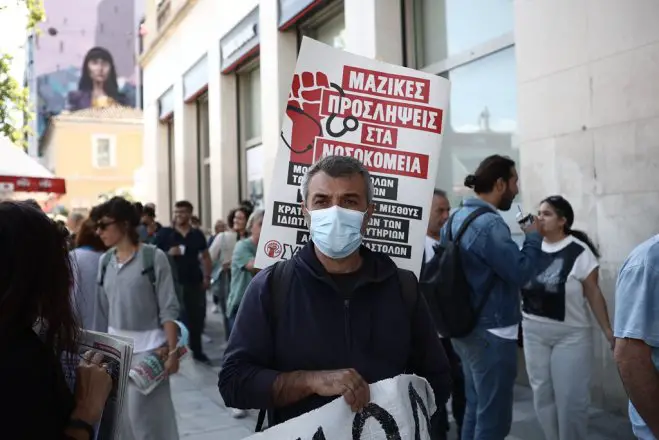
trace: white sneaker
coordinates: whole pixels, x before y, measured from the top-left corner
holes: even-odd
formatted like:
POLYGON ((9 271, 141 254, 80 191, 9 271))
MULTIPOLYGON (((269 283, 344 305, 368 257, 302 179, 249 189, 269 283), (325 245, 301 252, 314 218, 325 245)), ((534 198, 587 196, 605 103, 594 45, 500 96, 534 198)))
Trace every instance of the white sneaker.
POLYGON ((231 409, 232 415, 232 417, 238 419, 243 418, 247 416, 247 411, 240 409, 231 409))
POLYGON ((212 308, 212 313, 216 313, 215 314, 219 313, 220 310, 218 306, 216 305, 215 304, 212 308))
POLYGON ((202 340, 204 343, 208 343, 212 342, 212 338, 211 338, 205 334, 202 334, 202 340))

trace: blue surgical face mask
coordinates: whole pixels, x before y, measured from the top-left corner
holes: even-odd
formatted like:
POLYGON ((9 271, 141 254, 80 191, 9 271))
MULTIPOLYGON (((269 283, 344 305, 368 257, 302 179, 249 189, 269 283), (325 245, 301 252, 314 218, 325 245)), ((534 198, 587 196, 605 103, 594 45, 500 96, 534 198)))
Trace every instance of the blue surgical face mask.
POLYGON ((365 213, 336 206, 328 208, 309 211, 310 217, 310 232, 311 238, 318 250, 328 257, 334 259, 344 258, 350 255, 360 247, 362 240, 361 230, 365 213))

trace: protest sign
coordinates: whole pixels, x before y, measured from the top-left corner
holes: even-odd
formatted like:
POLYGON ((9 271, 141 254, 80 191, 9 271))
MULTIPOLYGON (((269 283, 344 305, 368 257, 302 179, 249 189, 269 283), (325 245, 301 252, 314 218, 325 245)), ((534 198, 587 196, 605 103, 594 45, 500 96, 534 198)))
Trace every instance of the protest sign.
POLYGON ((364 409, 357 413, 353 412, 342 397, 320 408, 255 435, 249 437, 245 440, 316 440, 337 439, 368 440, 396 440, 407 439, 430 440, 430 418, 436 409, 433 391, 425 379, 412 375, 402 375, 391 379, 387 379, 370 385, 371 401, 364 409))
POLYGON ((280 137, 256 262, 257 267, 264 268, 282 259, 289 259, 310 240, 301 208, 300 181, 309 166, 326 155, 347 155, 361 160, 372 175, 375 209, 362 242, 372 250, 387 254, 402 268, 414 271, 418 275, 420 271, 424 240, 441 147, 445 110, 448 104, 449 84, 445 78, 365 58, 336 49, 305 37, 299 54, 280 137))

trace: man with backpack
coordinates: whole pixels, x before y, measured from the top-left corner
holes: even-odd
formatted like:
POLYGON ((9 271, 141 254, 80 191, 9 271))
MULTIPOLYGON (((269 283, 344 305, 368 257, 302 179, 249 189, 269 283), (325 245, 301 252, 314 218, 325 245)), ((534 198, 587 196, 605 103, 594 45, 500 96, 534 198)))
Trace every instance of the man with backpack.
POLYGON ((467 404, 462 430, 462 440, 503 440, 509 433, 512 423, 513 391, 517 370, 517 346, 518 326, 521 320, 520 301, 520 288, 532 278, 540 266, 542 237, 536 220, 523 228, 526 238, 521 251, 511 237, 510 229, 496 210, 507 211, 518 193, 518 178, 514 161, 506 157, 494 155, 483 160, 474 174, 466 177, 464 185, 475 190, 476 197, 465 200, 462 207, 451 216, 442 230, 436 276, 431 282, 434 288, 432 309, 441 334, 446 337, 450 337, 463 366, 467 404))
POLYGON ((369 173, 359 161, 350 157, 328 156, 311 166, 301 181, 302 213, 310 226, 310 242, 290 260, 279 262, 256 275, 245 293, 231 334, 218 384, 226 405, 234 408, 267 410, 269 427, 313 410, 340 396, 355 412, 360 410, 370 401, 369 384, 405 373, 414 373, 428 380, 434 392, 438 408, 446 404, 450 390, 450 374, 446 357, 424 300, 418 293, 416 277, 409 271, 399 270, 388 256, 373 252, 360 244, 373 210, 373 187, 369 173))

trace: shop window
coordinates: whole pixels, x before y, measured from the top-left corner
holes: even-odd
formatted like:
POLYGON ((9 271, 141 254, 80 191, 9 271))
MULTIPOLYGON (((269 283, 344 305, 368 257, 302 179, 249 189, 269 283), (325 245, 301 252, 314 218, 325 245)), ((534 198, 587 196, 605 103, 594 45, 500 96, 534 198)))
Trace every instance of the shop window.
POLYGON ((259 145, 248 149, 246 152, 247 178, 247 198, 254 204, 256 208, 263 208, 264 201, 263 192, 263 145, 259 145))
MULTIPOLYGON (((517 128, 517 114, 516 99, 517 95, 515 53, 512 47, 441 74, 451 80, 451 91, 450 106, 446 116, 447 120, 436 180, 436 187, 446 190, 453 206, 458 206, 464 199, 473 196, 473 192, 462 184, 466 175, 473 173, 484 158, 493 154, 508 156, 516 162, 519 170, 519 150, 516 136, 517 128)), ((501 213, 514 232, 518 230, 515 219, 515 210, 501 213)))
POLYGON ((96 168, 107 168, 116 166, 116 146, 114 137, 103 135, 94 135, 92 138, 92 154, 93 166, 96 168))
POLYGON ((247 142, 261 138, 261 87, 260 68, 258 67, 242 75, 244 76, 243 86, 245 110, 245 134, 247 142))
POLYGON ((513 32, 514 24, 513 1, 507 0, 412 0, 414 26, 413 39, 415 43, 416 67, 421 68, 468 51, 475 47, 506 34, 513 32))
MULTIPOLYGON (((447 191, 453 207, 474 194, 462 185, 466 175, 474 172, 481 161, 486 157, 493 154, 509 156, 519 165, 519 153, 516 136, 517 128, 517 96, 516 63, 514 48, 514 26, 513 3, 509 0, 405 0, 405 35, 408 43, 406 65, 448 78, 451 82, 451 93, 438 172, 436 179, 436 186, 447 191)), ((516 212, 501 213, 515 234, 519 230, 514 217, 516 212)))
POLYGON ((255 206, 263 207, 263 150, 261 140, 261 87, 260 68, 254 65, 245 67, 238 77, 239 83, 240 128, 241 186, 240 199, 250 199, 255 206))
POLYGON ((172 117, 166 121, 167 133, 167 143, 168 165, 168 188, 170 207, 166 208, 171 210, 176 198, 176 187, 175 183, 176 179, 175 140, 175 136, 174 121, 172 117))
POLYGON ((300 34, 309 37, 338 49, 346 49, 346 35, 345 18, 343 10, 343 2, 333 2, 312 16, 299 26, 299 30, 300 34))
POLYGON ((211 216, 211 177, 210 168, 211 162, 210 155, 209 132, 209 111, 208 96, 204 95, 198 99, 197 104, 198 138, 198 144, 199 148, 198 152, 199 184, 199 213, 203 228, 209 228, 213 226, 214 222, 211 216))

